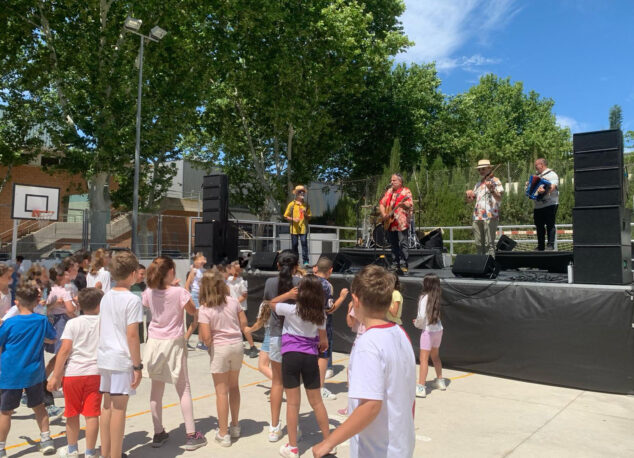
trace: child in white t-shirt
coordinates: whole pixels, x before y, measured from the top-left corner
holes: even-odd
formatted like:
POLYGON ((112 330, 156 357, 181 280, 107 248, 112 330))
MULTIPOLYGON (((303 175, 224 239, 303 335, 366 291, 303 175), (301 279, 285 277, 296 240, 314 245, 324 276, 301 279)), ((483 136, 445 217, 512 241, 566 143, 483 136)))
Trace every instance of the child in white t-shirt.
POLYGON ((439 277, 434 274, 427 274, 423 279, 423 284, 422 293, 419 301, 417 318, 414 321, 414 326, 422 330, 420 341, 420 361, 419 382, 416 388, 416 397, 426 397, 426 380, 428 372, 428 361, 431 356, 437 377, 435 380, 436 387, 441 390, 446 390, 446 385, 442 375, 442 363, 439 356, 439 348, 442 340, 443 328, 440 318, 440 304, 441 290, 439 277))
POLYGON ((57 356, 53 373, 48 382, 47 389, 52 392, 59 389, 63 385, 65 406, 67 448, 60 450, 60 456, 78 456, 78 443, 80 428, 79 414, 85 416, 86 428, 86 457, 95 457, 99 455, 96 446, 99 429, 99 418, 101 411, 100 375, 97 366, 97 348, 99 341, 95 338, 98 334, 99 322, 99 306, 104 294, 101 290, 94 288, 85 288, 78 295, 78 302, 83 314, 67 323, 61 338, 61 346, 57 356))
POLYGON ((350 458, 364 457, 408 458, 413 456, 415 443, 414 418, 416 375, 416 364, 411 342, 401 327, 386 320, 385 315, 392 301, 393 275, 379 266, 369 265, 356 275, 351 286, 352 299, 356 313, 366 327, 364 334, 357 339, 352 349, 349 366, 349 409, 351 413, 344 423, 322 442, 312 449, 314 457, 322 457, 338 444, 350 439, 350 458))
MULTIPOLYGON (((287 398, 287 421, 289 442, 280 448, 280 455, 289 458, 297 458, 299 454, 297 440, 300 400, 300 384, 303 382, 307 398, 313 410, 324 439, 328 438, 330 433, 328 419, 320 390, 321 385, 318 356, 328 348, 326 329, 326 318, 324 308, 325 297, 321 279, 315 275, 311 274, 303 277, 298 284, 297 304, 279 303, 270 305, 279 317, 284 317, 281 348, 282 360, 282 379, 287 398)), ((325 452, 334 453, 334 445, 325 452)))
MULTIPOLYGON (((242 272, 242 269, 239 261, 233 261, 227 268, 229 275, 227 279, 227 284, 229 287, 231 297, 235 298, 239 302, 241 307, 245 314, 247 313, 248 282, 241 276, 242 272)), ((249 357, 254 358, 258 357, 259 351, 255 345, 251 333, 246 332, 244 335, 249 345, 249 350, 245 351, 249 357)))
POLYGON ((142 306, 140 298, 128 290, 135 281, 138 259, 130 252, 124 251, 116 254, 110 264, 110 272, 117 285, 106 293, 101 301, 100 312, 100 328, 97 363, 101 377, 100 390, 104 396, 101 427, 102 442, 101 453, 104 457, 122 457, 122 445, 124 436, 126 411, 129 395, 133 395, 141 380, 143 366, 141 362, 139 330, 139 325, 142 321, 142 306))
POLYGON ((89 272, 86 276, 87 287, 95 287, 102 290, 105 293, 111 289, 111 273, 107 270, 110 260, 110 255, 105 249, 100 248, 93 252, 89 272))

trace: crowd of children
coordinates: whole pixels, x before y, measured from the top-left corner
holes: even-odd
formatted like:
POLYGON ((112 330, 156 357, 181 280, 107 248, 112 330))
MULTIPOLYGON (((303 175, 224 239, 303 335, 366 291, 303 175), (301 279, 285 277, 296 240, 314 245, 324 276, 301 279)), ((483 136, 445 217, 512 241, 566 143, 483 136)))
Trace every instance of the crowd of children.
POLYGON ((127 403, 141 382, 144 368, 151 381, 150 408, 154 430, 151 446, 159 448, 170 438, 162 423, 162 401, 166 383, 175 386, 185 426, 184 450, 195 450, 208 444, 203 434, 195 429, 193 405, 187 363, 190 337, 198 328, 198 348, 208 352, 215 391, 218 425, 213 441, 227 448, 241 435, 239 377, 244 355, 258 358, 258 369, 271 380, 269 442, 278 442, 283 436, 280 407, 285 393, 288 442, 280 447, 280 456, 298 457, 300 389, 302 383, 324 439, 311 450, 316 457, 336 452, 336 446, 350 438, 351 457, 412 457, 414 442, 413 410, 415 397, 425 397, 429 357, 434 364, 436 388, 446 390, 439 353, 443 330, 440 315, 440 281, 436 275, 425 275, 414 326, 420 329, 420 374, 416 383, 416 362, 411 342, 400 325, 404 302, 397 277, 379 266, 368 266, 356 275, 350 287, 336 294, 329 280, 333 266, 331 259, 322 256, 309 274, 300 268, 297 254, 287 249, 278 255, 278 275, 267 279, 256 322, 249 327, 246 318, 248 286, 238 262, 205 270, 206 258, 198 253, 182 288, 172 259, 159 256, 145 269, 131 252, 121 251, 112 256, 101 248, 90 255, 83 252, 48 270, 35 264, 17 281, 12 268, 0 262, 0 458, 6 456, 5 445, 11 424, 11 415, 21 402, 33 409, 40 432, 39 450, 46 455, 56 454, 48 423, 59 417, 52 393, 63 390, 67 445, 57 451, 61 457, 78 457, 79 415, 85 416, 85 456, 122 457, 127 403), (331 432, 324 400, 337 399, 323 384, 332 375, 333 313, 347 301, 347 324, 355 334, 348 370, 348 408, 337 411, 346 420, 331 432), (252 334, 264 326, 265 332, 259 352, 254 343, 252 334), (44 349, 54 355, 45 366, 44 349), (11 299, 10 287, 15 281, 15 300, 11 299), (96 446, 101 433, 101 450, 96 446), (249 348, 244 351, 243 336, 249 348))

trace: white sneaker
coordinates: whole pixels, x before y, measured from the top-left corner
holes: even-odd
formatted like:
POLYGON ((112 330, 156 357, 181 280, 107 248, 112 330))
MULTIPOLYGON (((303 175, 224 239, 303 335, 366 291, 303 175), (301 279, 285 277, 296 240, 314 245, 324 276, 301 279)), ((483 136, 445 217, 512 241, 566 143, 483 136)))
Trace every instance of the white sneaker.
POLYGON ((337 398, 337 396, 324 387, 324 388, 321 389, 321 393, 322 399, 327 400, 336 400, 337 398))
POLYGON ((268 438, 269 442, 276 442, 280 440, 283 436, 283 430, 282 432, 281 422, 275 427, 269 426, 269 431, 268 438))
POLYGON ((69 454, 68 450, 68 446, 61 447, 63 448, 58 449, 58 456, 61 458, 67 458, 78 457, 79 455, 78 451, 70 452, 69 454))
POLYGON ((329 379, 333 377, 334 377, 334 371, 331 369, 327 369, 325 373, 325 379, 329 379))
POLYGON ((416 389, 416 397, 423 398, 427 397, 426 396, 426 389, 425 385, 417 384, 416 389))
POLYGON ((288 444, 281 446, 279 452, 280 456, 287 458, 299 458, 299 451, 297 447, 292 447, 288 444))
POLYGON ((215 441, 220 445, 223 447, 230 447, 231 445, 231 438, 230 434, 226 434, 225 436, 220 436, 219 429, 217 429, 215 435, 215 441))
POLYGON ((238 425, 232 426, 234 425, 230 425, 229 428, 229 434, 232 439, 236 439, 240 437, 241 431, 241 427, 238 425))
POLYGON ((441 390, 444 391, 446 390, 446 385, 444 379, 445 378, 436 378, 435 381, 436 387, 441 390))

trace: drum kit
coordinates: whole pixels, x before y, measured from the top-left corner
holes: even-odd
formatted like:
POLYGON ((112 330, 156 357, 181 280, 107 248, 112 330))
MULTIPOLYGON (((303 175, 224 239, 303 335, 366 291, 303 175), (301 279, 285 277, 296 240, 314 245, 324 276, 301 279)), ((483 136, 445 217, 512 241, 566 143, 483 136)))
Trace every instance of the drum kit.
MULTIPOLYGON (((387 232, 383 226, 383 222, 378 205, 361 205, 364 214, 362 232, 364 237, 359 240, 359 246, 366 248, 390 248, 390 243, 387 232)), ((408 231, 408 248, 413 249, 422 248, 415 230, 414 215, 422 212, 422 210, 415 211, 410 216, 410 223, 408 231)), ((415 199, 413 202, 418 203, 415 199)))

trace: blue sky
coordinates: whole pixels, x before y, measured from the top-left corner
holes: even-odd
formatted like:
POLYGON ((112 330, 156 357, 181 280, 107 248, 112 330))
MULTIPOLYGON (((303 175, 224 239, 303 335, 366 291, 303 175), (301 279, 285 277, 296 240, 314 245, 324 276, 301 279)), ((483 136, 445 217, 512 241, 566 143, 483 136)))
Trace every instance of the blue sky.
POLYGON ((573 133, 609 128, 608 116, 610 107, 617 103, 623 109, 623 131, 634 130, 634 0, 405 0, 407 10, 401 18, 406 34, 416 44, 397 57, 397 61, 421 63, 435 61, 442 81, 442 92, 449 94, 463 92, 476 83, 481 75, 491 73, 523 82, 525 91, 534 90, 544 97, 552 98, 555 102, 554 111, 560 124, 569 127, 573 133))

